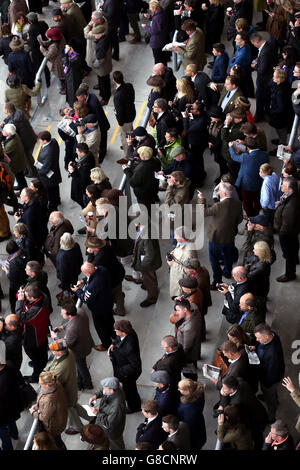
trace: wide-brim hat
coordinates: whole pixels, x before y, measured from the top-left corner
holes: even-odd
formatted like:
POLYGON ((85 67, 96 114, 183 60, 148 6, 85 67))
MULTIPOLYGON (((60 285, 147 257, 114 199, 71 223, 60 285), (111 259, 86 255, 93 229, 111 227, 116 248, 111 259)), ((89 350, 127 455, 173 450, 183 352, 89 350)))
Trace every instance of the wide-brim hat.
POLYGON ((165 86, 165 82, 162 77, 158 75, 150 76, 146 83, 150 86, 162 88, 165 86))
POLYGON ((101 248, 105 246, 106 245, 106 241, 99 238, 95 236, 90 236, 92 237, 88 237, 85 244, 87 248, 101 248))
POLYGON ((24 43, 23 39, 20 38, 16 36, 15 35, 11 41, 10 40, 9 47, 10 47, 12 51, 16 51, 24 49, 24 43))
POLYGON ((64 36, 62 34, 58 28, 51 28, 47 30, 46 33, 47 38, 48 38, 54 41, 60 41, 63 37, 64 36))

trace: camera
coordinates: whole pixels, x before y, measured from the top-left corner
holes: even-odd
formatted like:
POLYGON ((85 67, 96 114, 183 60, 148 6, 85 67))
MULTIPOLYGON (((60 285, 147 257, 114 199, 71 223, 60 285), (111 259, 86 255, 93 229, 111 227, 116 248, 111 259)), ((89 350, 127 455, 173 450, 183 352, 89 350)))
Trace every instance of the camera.
POLYGON ((167 253, 166 257, 167 259, 167 261, 172 261, 173 259, 173 255, 171 253, 167 253))
POLYGON ((187 108, 188 112, 191 112, 192 110, 192 105, 186 105, 186 110, 187 108))
POLYGON ((24 210, 21 209, 17 210, 15 214, 17 217, 21 217, 23 215, 23 211, 24 210))
POLYGON ((220 283, 216 283, 216 286, 219 291, 223 291, 224 289, 224 288, 220 283))
POLYGON ((216 418, 221 415, 224 414, 224 410, 214 409, 213 412, 213 417, 216 418))
POLYGON ((85 127, 85 125, 80 121, 82 120, 77 120, 73 123, 75 127, 85 127))

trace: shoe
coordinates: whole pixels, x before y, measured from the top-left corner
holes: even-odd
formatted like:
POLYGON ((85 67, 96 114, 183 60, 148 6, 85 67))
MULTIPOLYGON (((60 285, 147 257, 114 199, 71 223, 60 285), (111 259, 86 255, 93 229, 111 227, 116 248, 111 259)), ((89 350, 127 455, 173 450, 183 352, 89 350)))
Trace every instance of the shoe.
POLYGON ((14 216, 15 212, 16 211, 7 211, 8 215, 14 216))
POLYGON ((100 88, 98 84, 94 86, 93 89, 95 90, 99 90, 99 88, 100 88))
POLYGON ((133 278, 133 276, 129 275, 125 275, 125 280, 129 281, 130 282, 134 282, 136 284, 142 284, 142 281, 138 279, 133 278))
POLYGON ((37 376, 32 375, 30 376, 24 376, 25 381, 29 383, 38 383, 39 381, 39 377, 37 376))
POLYGON ((141 284, 140 286, 143 290, 147 290, 144 284, 141 284))
POLYGON ((102 107, 103 106, 104 106, 108 104, 109 100, 104 100, 102 99, 100 103, 102 107))
POLYGON ((153 301, 150 301, 146 299, 146 301, 145 299, 142 303, 141 301, 140 305, 143 309, 144 308, 154 304, 156 304, 157 300, 153 301))
POLYGON ((28 365, 31 367, 33 367, 33 361, 29 361, 28 365))
POLYGON ((290 277, 285 276, 287 275, 283 275, 276 278, 277 283, 278 282, 287 282, 292 281, 296 279, 296 276, 290 277))
POLYGON ((137 409, 138 410, 133 410, 127 407, 126 406, 125 412, 126 414, 130 414, 138 412, 142 411, 141 410, 141 408, 137 409))
POLYGON ((79 434, 79 431, 76 431, 74 428, 71 427, 67 428, 64 432, 66 433, 64 434, 70 435, 74 435, 79 434))
POLYGON ((212 283, 210 286, 210 290, 213 291, 217 291, 218 290, 215 283, 212 283))
POLYGON ((271 139, 271 143, 275 145, 279 145, 279 139, 271 139))
POLYGON ((121 144, 120 148, 122 151, 124 149, 122 145, 121 144))
POLYGON ((78 229, 77 233, 80 234, 85 234, 86 232, 86 228, 84 227, 80 229, 78 229))
POLYGON ((8 236, 4 237, 0 237, 0 242, 2 242, 6 240, 10 239, 11 235, 10 233, 8 236))
POLYGON ((106 351, 107 349, 101 344, 99 345, 95 345, 94 348, 95 349, 98 351, 106 351))
POLYGON ((59 92, 59 94, 64 95, 66 95, 66 90, 64 89, 60 89, 59 92))

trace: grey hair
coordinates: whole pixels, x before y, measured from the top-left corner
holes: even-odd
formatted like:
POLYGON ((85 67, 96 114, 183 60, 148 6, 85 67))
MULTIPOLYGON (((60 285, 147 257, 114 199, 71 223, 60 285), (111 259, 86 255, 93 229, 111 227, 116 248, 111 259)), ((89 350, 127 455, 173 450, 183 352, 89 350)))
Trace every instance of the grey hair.
POLYGON ((282 422, 282 420, 278 419, 280 420, 276 420, 272 425, 271 423, 271 429, 275 429, 276 435, 281 437, 283 438, 287 436, 288 434, 288 429, 287 425, 282 422))
POLYGON ((165 348, 166 347, 176 348, 178 346, 178 342, 176 338, 175 337, 171 335, 167 335, 162 338, 162 340, 165 344, 165 348))
POLYGON ((51 213, 49 218, 51 218, 53 222, 58 223, 58 225, 61 225, 64 221, 65 220, 63 214, 61 212, 55 211, 51 213), (54 215, 56 216, 52 215, 55 213, 55 214, 60 214, 58 215, 54 215))
POLYGON ((167 101, 163 98, 159 98, 155 100, 155 102, 158 108, 162 109, 164 112, 167 111, 168 107, 168 105, 167 101))
POLYGON ((65 232, 60 238, 60 247, 64 250, 68 250, 72 249, 75 245, 76 242, 75 241, 71 234, 72 233, 65 232))
POLYGON ((227 195, 227 196, 231 196, 233 191, 233 186, 229 183, 221 182, 219 185, 219 191, 221 191, 227 195))
POLYGON ((288 184, 287 185, 288 189, 292 190, 293 192, 297 191, 297 181, 294 177, 290 176, 287 177, 283 179, 283 182, 288 184))
POLYGON ((190 241, 194 240, 194 236, 193 233, 188 227, 184 226, 180 226, 175 229, 175 235, 186 240, 190 241))
POLYGON ((103 18, 103 14, 98 10, 94 10, 96 11, 93 11, 91 16, 95 18, 96 20, 101 19, 103 18))

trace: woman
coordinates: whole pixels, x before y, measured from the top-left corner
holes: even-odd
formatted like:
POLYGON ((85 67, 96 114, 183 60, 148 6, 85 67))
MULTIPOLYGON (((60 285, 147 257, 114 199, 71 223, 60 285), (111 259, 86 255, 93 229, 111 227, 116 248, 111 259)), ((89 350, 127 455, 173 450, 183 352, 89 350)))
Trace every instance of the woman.
POLYGON ((63 95, 66 94, 65 87, 65 80, 64 69, 62 61, 62 53, 65 47, 66 42, 62 34, 58 28, 51 28, 45 33, 49 41, 40 41, 40 50, 42 54, 46 57, 51 64, 51 70, 54 75, 59 79, 61 84, 59 93, 63 95))
POLYGON ((252 450, 254 445, 252 439, 251 431, 247 429, 245 425, 241 420, 240 414, 238 406, 231 405, 224 408, 224 412, 218 416, 218 421, 217 436, 219 440, 224 446, 224 450, 252 450))
POLYGON ((109 439, 106 434, 101 427, 95 424, 90 424, 83 426, 80 437, 81 441, 86 442, 90 444, 87 450, 109 450, 109 439))
POLYGON ((29 53, 24 50, 24 40, 14 35, 9 45, 12 51, 8 57, 8 68, 9 74, 16 74, 20 79, 22 84, 26 85, 29 89, 34 87, 34 75, 33 66, 30 58, 29 53))
POLYGON ((216 106, 209 109, 208 113, 210 120, 208 131, 208 144, 210 152, 214 157, 214 161, 219 165, 219 170, 220 174, 214 181, 215 184, 219 184, 222 175, 227 173, 228 169, 227 164, 222 155, 222 149, 221 130, 224 124, 225 116, 220 106, 216 106))
POLYGON ((180 393, 180 401, 177 410, 177 416, 179 420, 184 422, 189 425, 191 436, 191 449, 195 451, 202 448, 206 441, 206 429, 203 415, 203 411, 205 399, 204 398, 204 388, 201 382, 195 382, 190 379, 183 379, 178 384, 178 389, 180 393))
POLYGON ((246 76, 244 71, 240 65, 236 64, 231 67, 229 74, 237 77, 238 81, 238 86, 242 92, 244 96, 248 96, 248 83, 246 79, 246 76))
MULTIPOLYGON (((292 116, 292 107, 290 85, 287 80, 287 73, 277 67, 274 71, 273 76, 273 80, 271 86, 271 95, 270 112, 269 125, 275 129, 279 139, 278 144, 287 145, 287 137, 288 129, 290 125, 292 116)), ((274 157, 277 153, 277 148, 268 153, 274 157)))
POLYGON ((242 327, 237 324, 233 324, 227 331, 226 333, 228 337, 228 340, 236 344, 237 347, 239 351, 243 350, 245 345, 250 345, 250 342, 249 337, 244 331, 242 327))
POLYGON ((263 297, 267 297, 270 287, 270 279, 271 263, 272 259, 271 252, 269 245, 264 241, 259 241, 254 244, 253 255, 245 266, 248 271, 248 275, 247 276, 250 281, 252 285, 252 291, 254 295, 263 297))
POLYGON ((204 10, 206 14, 206 21, 205 26, 206 32, 206 44, 205 51, 211 55, 213 43, 221 43, 221 36, 223 31, 224 25, 224 11, 223 0, 209 0, 209 6, 207 6, 207 3, 202 3, 202 10, 204 10))
POLYGON ((152 111, 153 106, 156 99, 160 98, 164 98, 164 93, 165 81, 160 76, 156 75, 155 76, 151 76, 147 81, 147 85, 151 86, 151 90, 148 96, 148 98, 147 107, 152 111))
POLYGON ((67 450, 61 438, 61 434, 66 427, 68 414, 68 405, 66 396, 63 387, 55 378, 54 372, 49 371, 47 372, 42 372, 39 377, 40 390, 37 397, 37 403, 32 406, 29 410, 34 419, 38 419, 41 428, 53 436, 53 438, 57 447, 62 450, 67 450))
POLYGON ((23 223, 17 223, 13 229, 13 233, 15 237, 15 240, 18 246, 22 251, 25 257, 26 262, 33 260, 43 263, 43 256, 38 249, 28 232, 27 226, 23 223))
POLYGON ((251 104, 247 98, 243 96, 239 96, 235 101, 234 104, 235 108, 242 108, 247 114, 247 121, 252 123, 253 125, 254 123, 254 118, 250 110, 251 106, 251 104))
POLYGON ((176 110, 179 113, 184 112, 187 104, 191 104, 194 103, 195 99, 194 91, 191 85, 189 80, 187 78, 183 77, 176 80, 176 83, 177 93, 172 104, 172 108, 176 110))
POLYGON ((268 12, 268 19, 266 25, 266 30, 270 35, 274 42, 278 44, 278 43, 282 45, 286 38, 288 21, 288 10, 293 9, 291 2, 286 0, 276 0, 273 2, 271 4, 272 11, 268 12))
POLYGON ((25 15, 28 14, 29 10, 28 9, 26 0, 10 0, 10 4, 8 8, 8 21, 10 25, 14 24, 16 21, 16 16, 18 12, 22 11, 25 15))
POLYGON ((298 51, 292 46, 285 46, 282 50, 282 55, 283 59, 279 66, 280 69, 286 72, 287 76, 287 79, 290 84, 294 81, 294 77, 293 73, 295 65, 298 60, 298 51))
POLYGON ((108 177, 107 177, 102 168, 98 167, 91 169, 91 180, 98 188, 101 194, 103 190, 108 189, 112 189, 112 187, 108 177))
POLYGON ((12 36, 9 25, 4 23, 1 27, 0 49, 0 56, 3 56, 3 60, 6 65, 8 64, 8 56, 11 51, 9 44, 11 41, 13 36, 12 36))
POLYGON ((58 450, 58 449, 53 438, 51 434, 47 432, 39 432, 39 433, 33 435, 33 443, 32 450, 40 450, 38 451, 45 450, 58 450))
POLYGON ((22 251, 19 247, 15 241, 11 240, 6 244, 6 250, 9 256, 5 262, 7 266, 2 266, 2 270, 6 273, 9 281, 9 295, 10 309, 11 313, 15 313, 16 295, 19 289, 26 281, 26 274, 25 272, 26 260, 22 251))
POLYGON ((47 216, 47 221, 48 219, 48 194, 47 189, 39 179, 32 179, 30 183, 30 189, 34 190, 34 195, 38 200, 40 204, 43 209, 43 213, 45 214, 45 219, 47 216))
MULTIPOLYGON (((166 191, 165 204, 170 207, 176 204, 181 207, 181 214, 183 218, 184 205, 189 203, 190 199, 190 185, 191 183, 189 179, 185 177, 183 171, 173 171, 168 177, 168 185, 166 191)), ((177 242, 174 237, 174 220, 176 216, 176 213, 172 212, 166 214, 170 219, 170 223, 172 242, 173 249, 176 249, 177 242)))
POLYGON ((83 263, 83 259, 81 251, 79 244, 75 241, 70 233, 66 232, 60 237, 60 248, 57 254, 56 261, 57 278, 60 280, 60 285, 59 287, 63 290, 70 290, 71 285, 76 285, 78 277, 81 271, 81 267, 83 263))
POLYGON ((12 35, 17 36, 22 39, 26 39, 26 34, 28 31, 30 25, 26 17, 24 12, 20 11, 16 14, 16 17, 15 22, 12 26, 11 31, 12 35))
POLYGON ((77 40, 69 40, 69 44, 65 46, 62 59, 64 66, 64 70, 66 93, 66 100, 71 107, 76 100, 76 92, 82 80, 83 76, 83 59, 79 52, 80 46, 77 40))
POLYGON ((141 24, 141 25, 146 31, 150 36, 150 42, 149 44, 152 49, 154 59, 154 63, 162 63, 167 66, 167 54, 161 50, 168 41, 168 35, 169 31, 167 26, 168 22, 167 16, 165 12, 161 7, 159 1, 155 0, 151 0, 149 3, 149 8, 152 15, 144 14, 145 17, 150 17, 151 21, 150 25, 141 24))
POLYGON ((39 92, 43 82, 40 81, 31 89, 24 84, 21 84, 20 78, 16 74, 12 74, 7 77, 6 83, 9 88, 5 89, 5 103, 10 102, 14 104, 16 108, 24 112, 30 120, 30 116, 29 112, 31 104, 30 96, 36 96, 39 92))

